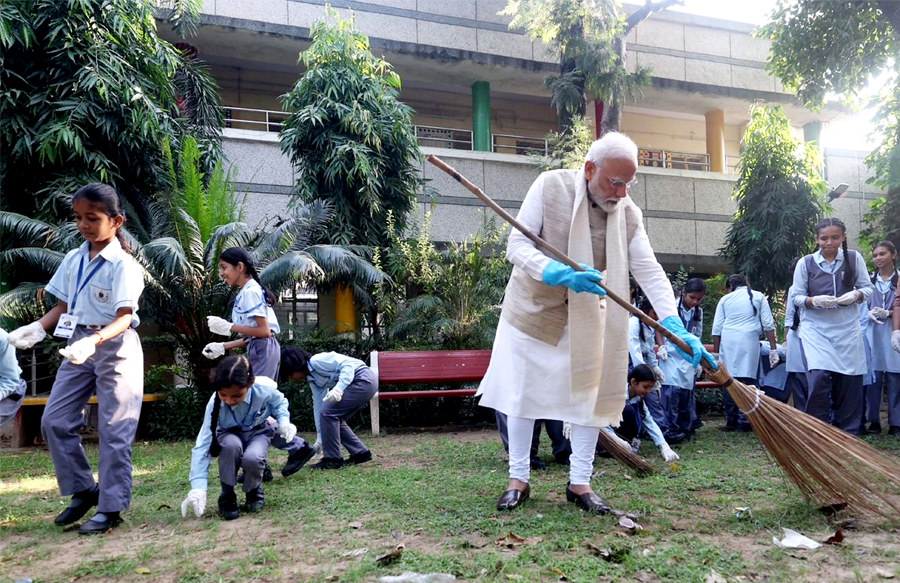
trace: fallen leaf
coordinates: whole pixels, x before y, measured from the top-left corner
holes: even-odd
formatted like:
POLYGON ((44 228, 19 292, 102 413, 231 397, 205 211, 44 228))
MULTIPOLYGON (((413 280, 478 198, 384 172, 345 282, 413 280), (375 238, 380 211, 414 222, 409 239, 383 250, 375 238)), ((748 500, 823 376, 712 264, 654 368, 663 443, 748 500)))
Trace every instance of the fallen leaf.
POLYGON ((331 576, 327 576, 324 580, 329 583, 334 582, 339 580, 339 576, 335 575, 329 575, 331 576))
POLYGON ((627 529, 630 533, 634 533, 638 531, 643 530, 643 527, 635 522, 630 518, 624 516, 619 520, 618 525, 627 529))
POLYGON ((403 543, 397 545, 394 549, 386 553, 376 557, 376 563, 381 566, 385 566, 391 564, 400 558, 405 547, 403 543))
POLYGON ((623 477, 624 479, 629 481, 633 479, 632 478, 630 475, 626 474, 624 474, 623 477))
POLYGON ((670 462, 669 465, 669 466, 672 470, 676 472, 680 472, 680 467, 676 464, 674 462, 670 462))
POLYGON ((347 551, 341 554, 341 557, 353 557, 360 556, 368 552, 368 548, 359 548, 347 551))
POLYGON ((704 583, 727 583, 726 579, 714 570, 713 570, 705 577, 704 583))
POLYGON ((878 576, 885 579, 891 579, 895 577, 894 572, 883 569, 884 568, 877 567, 874 572, 878 576))
POLYGON ((348 526, 354 529, 359 529, 363 526, 361 522, 351 522, 347 524, 349 525, 348 526))
POLYGON ((134 569, 135 574, 140 574, 144 575, 151 574, 151 570, 147 567, 143 566, 134 569))
POLYGON ((558 580, 561 581, 568 581, 567 577, 564 572, 559 569, 555 568, 551 568, 550 571, 554 574, 558 576, 558 580))
POLYGON ((844 539, 843 531, 837 530, 834 534, 822 543, 827 544, 837 545, 842 543, 844 539))

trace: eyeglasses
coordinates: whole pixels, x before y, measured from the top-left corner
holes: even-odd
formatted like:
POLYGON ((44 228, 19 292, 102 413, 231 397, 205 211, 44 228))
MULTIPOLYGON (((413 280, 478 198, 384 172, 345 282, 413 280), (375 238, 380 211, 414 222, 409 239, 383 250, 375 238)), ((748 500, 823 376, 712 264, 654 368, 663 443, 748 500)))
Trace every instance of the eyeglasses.
POLYGON ((628 192, 633 186, 637 184, 638 180, 636 177, 628 182, 620 180, 607 177, 610 184, 612 188, 617 190, 624 186, 628 192))

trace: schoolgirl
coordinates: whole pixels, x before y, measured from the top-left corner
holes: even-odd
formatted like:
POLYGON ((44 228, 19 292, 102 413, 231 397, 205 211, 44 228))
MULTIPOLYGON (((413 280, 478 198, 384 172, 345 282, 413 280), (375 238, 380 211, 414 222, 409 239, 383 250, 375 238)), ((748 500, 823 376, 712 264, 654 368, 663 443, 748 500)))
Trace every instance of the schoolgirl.
POLYGON ((9 334, 8 341, 19 349, 30 348, 46 336, 45 330, 54 330, 54 335, 68 339, 67 347, 59 351, 65 358, 59 369, 41 421, 42 432, 52 457, 61 495, 72 496, 71 503, 54 521, 61 526, 78 522, 95 505, 99 511, 79 528, 79 534, 104 533, 121 521, 120 513, 129 508, 132 488, 132 445, 140 414, 143 392, 143 353, 135 327, 139 324, 138 301, 144 286, 141 270, 129 254, 130 249, 121 232, 125 219, 116 190, 107 185, 92 182, 78 190, 72 200, 76 224, 86 242, 67 254, 46 288, 59 302, 39 320, 9 334), (81 411, 95 392, 98 402, 100 443, 99 464, 99 486, 95 482, 78 433, 82 423, 81 411))
POLYGON ((361 464, 371 460, 373 456, 346 423, 357 411, 368 403, 378 390, 378 381, 373 371, 360 360, 333 352, 321 353, 314 355, 294 347, 289 347, 284 350, 282 361, 282 377, 293 380, 308 380, 313 393, 314 405, 321 394, 320 409, 316 415, 323 448, 323 458, 316 464, 309 466, 318 469, 336 469, 348 464, 361 464), (345 462, 341 455, 341 445, 351 454, 345 462))
MULTIPOLYGON (((674 345, 660 337, 661 343, 658 351, 658 355, 665 378, 661 390, 663 405, 667 412, 673 430, 689 436, 702 425, 697 415, 694 389, 697 375, 701 369, 696 369, 676 351, 674 345)), ((703 335, 703 310, 701 305, 706 293, 706 284, 701 278, 691 278, 685 284, 677 304, 678 313, 686 329, 699 338, 703 335)))
MULTIPOLYGON (((728 278, 726 285, 727 294, 717 304, 713 325, 713 338, 714 352, 719 354, 720 359, 734 378, 749 385, 757 385, 760 354, 760 335, 765 333, 770 349, 770 366, 774 367, 778 362, 777 346, 774 331, 775 324, 768 301, 762 293, 751 289, 748 279, 744 275, 734 274, 728 278)), ((726 415, 725 430, 750 431, 749 422, 723 387, 722 392, 726 415)))
POLYGON ((213 371, 211 381, 215 391, 207 404, 202 425, 192 452, 190 478, 191 490, 181 506, 182 516, 186 516, 189 509, 198 517, 204 513, 207 498, 209 465, 212 457, 219 457, 219 477, 222 490, 218 500, 219 513, 226 520, 233 520, 241 515, 234 489, 238 470, 243 469, 244 474, 243 487, 248 511, 255 512, 262 510, 265 504, 262 480, 268 449, 275 431, 288 443, 296 438, 297 429, 290 421, 288 402, 273 380, 266 377, 254 377, 253 367, 246 356, 230 355, 223 359, 213 371), (267 419, 271 416, 277 420, 277 429, 273 430, 267 419))
POLYGON ((848 250, 845 224, 837 218, 826 218, 817 225, 816 232, 818 251, 804 257, 796 266, 793 282, 795 306, 806 308, 801 315, 799 333, 809 369, 807 375, 809 390, 806 412, 828 423, 833 415, 833 424, 852 434, 860 433, 864 401, 863 380, 867 367, 864 343, 859 321, 859 303, 866 302, 875 289, 869 280, 864 260, 858 252, 848 250))
MULTIPOLYGON (((657 385, 644 397, 644 401, 655 421, 671 444, 677 443, 685 439, 685 434, 677 431, 675 424, 675 418, 668 413, 666 407, 666 396, 659 383, 666 382, 666 376, 660 367, 656 353, 656 337, 653 329, 642 322, 636 317, 632 315, 629 319, 629 355, 631 368, 644 364, 650 367, 657 379, 657 385)), ((656 321, 657 315, 649 300, 645 298, 639 304, 638 308, 656 321)))
MULTIPOLYGON (((785 328, 785 367, 787 374, 785 389, 793 398, 793 406, 800 411, 805 411, 808 398, 808 386, 806 374, 808 370, 806 358, 802 346, 799 334, 799 330, 805 306, 798 306, 793 302, 796 295, 795 287, 791 284, 787 294, 784 324, 785 328)), ((801 258, 795 258, 792 262, 790 269, 794 272, 801 258)))
POLYGON ((15 347, 9 343, 6 331, 0 329, 0 426, 14 419, 21 405, 27 386, 25 382, 21 377, 21 369, 18 364, 15 352, 15 347))
POLYGON ((894 435, 900 433, 900 355, 891 348, 891 323, 894 301, 897 296, 898 272, 896 264, 897 250, 891 241, 881 241, 873 248, 873 261, 877 269, 871 276, 871 281, 874 286, 873 294, 868 301, 868 324, 866 328, 866 334, 871 351, 875 381, 866 387, 867 419, 869 423, 867 433, 881 433, 880 414, 883 390, 887 389, 889 434, 894 435))

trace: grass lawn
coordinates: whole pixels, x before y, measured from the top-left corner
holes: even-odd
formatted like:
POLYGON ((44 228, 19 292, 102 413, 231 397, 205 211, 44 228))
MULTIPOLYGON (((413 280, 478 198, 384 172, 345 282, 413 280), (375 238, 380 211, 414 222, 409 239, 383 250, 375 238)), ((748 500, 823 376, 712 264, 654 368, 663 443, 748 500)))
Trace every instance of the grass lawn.
MULTIPOLYGON (((207 512, 202 519, 181 519, 179 506, 189 489, 187 481, 191 443, 137 443, 134 449, 134 499, 124 525, 101 537, 85 537, 53 526, 52 519, 68 502, 59 497, 48 452, 42 449, 0 452, 0 581, 167 581, 178 582, 311 581, 369 581, 406 571, 451 573, 461 579, 486 582, 545 581, 733 582, 738 581, 799 582, 879 581, 900 571, 900 534, 888 524, 844 514, 830 520, 805 504, 766 457, 754 436, 720 432, 718 419, 701 428, 695 441, 676 448, 682 456, 678 471, 665 467, 653 445, 646 441, 642 453, 666 471, 641 479, 611 460, 597 460, 594 487, 616 508, 635 514, 644 531, 628 535, 613 516, 588 516, 564 500, 567 470, 557 465, 532 475, 532 498, 521 511, 498 514, 494 504, 506 485, 506 465, 497 432, 395 435, 375 439, 363 436, 376 457, 372 463, 336 471, 303 470, 289 479, 277 478, 266 486, 267 509, 227 523, 216 517, 217 469, 214 462, 207 512), (835 533, 838 521, 858 518, 858 524, 844 525, 845 542, 812 552, 777 549, 771 541, 786 526, 820 541, 835 533), (404 544, 402 556, 391 565, 378 565, 375 557, 404 544), (751 506, 753 517, 735 518, 734 507, 751 506)), ((883 435, 872 439, 877 446, 900 453, 900 440, 883 435)), ((275 451, 272 467, 280 470, 287 456, 275 451)), ((89 455, 96 464, 97 445, 88 445, 89 455)))

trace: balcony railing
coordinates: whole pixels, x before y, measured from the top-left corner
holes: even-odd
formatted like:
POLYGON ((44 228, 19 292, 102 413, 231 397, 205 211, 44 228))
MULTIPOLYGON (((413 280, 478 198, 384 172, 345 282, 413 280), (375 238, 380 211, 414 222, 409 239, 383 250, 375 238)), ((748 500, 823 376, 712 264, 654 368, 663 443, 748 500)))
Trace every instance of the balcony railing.
POLYGON ((225 128, 252 130, 270 132, 278 132, 282 130, 284 120, 288 117, 287 113, 275 111, 227 106, 223 107, 225 119, 225 128))
POLYGON ((638 162, 640 166, 657 167, 673 169, 708 171, 710 170, 710 159, 708 154, 677 152, 673 151, 639 148, 638 162))

